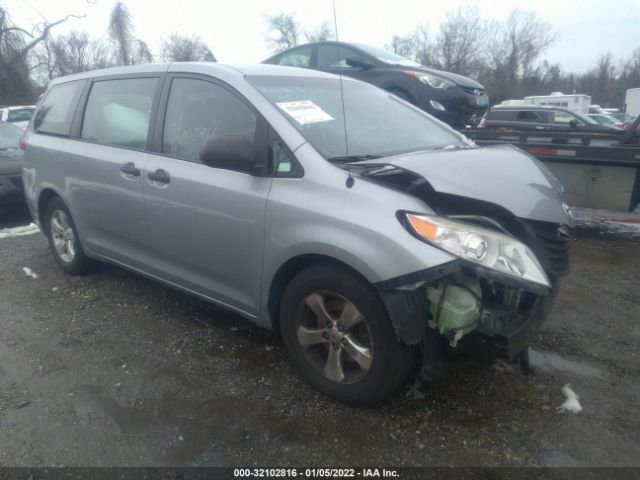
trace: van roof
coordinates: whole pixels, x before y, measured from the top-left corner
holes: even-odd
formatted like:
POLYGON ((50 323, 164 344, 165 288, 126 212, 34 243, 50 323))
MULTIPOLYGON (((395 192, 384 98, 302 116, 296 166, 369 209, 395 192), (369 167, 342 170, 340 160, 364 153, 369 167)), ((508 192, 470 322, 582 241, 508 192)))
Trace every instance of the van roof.
MULTIPOLYGON (((128 74, 160 73, 165 72, 208 73, 226 76, 231 75, 241 76, 254 75, 311 77, 318 78, 339 78, 338 76, 320 71, 304 68, 266 64, 244 65, 230 65, 213 62, 175 62, 171 63, 142 64, 138 65, 112 67, 104 69, 89 71, 57 78, 51 81, 51 85, 82 79, 128 74)), ((348 77, 343 77, 344 80, 353 80, 348 77)))

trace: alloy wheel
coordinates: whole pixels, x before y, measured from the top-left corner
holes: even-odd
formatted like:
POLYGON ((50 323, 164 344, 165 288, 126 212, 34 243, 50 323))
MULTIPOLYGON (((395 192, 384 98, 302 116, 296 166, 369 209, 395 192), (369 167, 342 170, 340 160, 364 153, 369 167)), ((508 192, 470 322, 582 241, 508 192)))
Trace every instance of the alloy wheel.
POLYGON ((373 345, 371 333, 365 319, 356 306, 349 300, 333 292, 325 291, 318 291, 308 295, 300 305, 296 330, 297 339, 304 352, 307 359, 314 369, 330 380, 339 383, 353 383, 362 379, 370 369, 373 361, 373 345))
POLYGON ((59 209, 57 209, 52 212, 50 225, 53 244, 59 257, 66 263, 71 263, 74 259, 76 254, 75 249, 75 236, 73 228, 66 213, 59 209))

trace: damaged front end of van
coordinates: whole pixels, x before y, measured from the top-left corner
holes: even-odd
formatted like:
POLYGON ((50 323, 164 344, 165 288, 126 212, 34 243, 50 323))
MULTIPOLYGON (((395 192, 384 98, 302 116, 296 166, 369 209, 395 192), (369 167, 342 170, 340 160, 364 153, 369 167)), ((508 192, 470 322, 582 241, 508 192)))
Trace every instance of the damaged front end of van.
POLYGON ((570 210, 563 202, 562 187, 542 163, 512 147, 504 146, 480 149, 467 147, 419 152, 388 158, 379 163, 358 162, 356 171, 364 178, 410 193, 424 201, 434 213, 398 210, 397 219, 415 238, 452 255, 451 261, 376 284, 399 338, 409 345, 424 343, 423 375, 431 380, 438 376, 440 357, 432 352, 443 342, 456 349, 483 344, 485 350, 513 361, 520 357, 526 365, 526 351, 531 335, 547 317, 561 279, 569 270, 568 239, 573 220, 570 210))

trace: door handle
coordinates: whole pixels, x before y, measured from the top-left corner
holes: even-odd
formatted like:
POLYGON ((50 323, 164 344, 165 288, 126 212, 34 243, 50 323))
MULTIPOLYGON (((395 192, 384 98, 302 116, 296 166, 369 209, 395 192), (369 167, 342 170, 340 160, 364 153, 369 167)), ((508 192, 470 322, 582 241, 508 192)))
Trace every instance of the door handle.
POLYGON ((147 175, 148 179, 155 182, 163 184, 167 184, 170 183, 170 177, 168 173, 163 169, 159 169, 154 172, 149 172, 147 175))
POLYGON ((136 168, 135 164, 131 162, 128 162, 121 166, 120 171, 126 174, 126 175, 135 176, 140 176, 141 172, 140 169, 136 168))

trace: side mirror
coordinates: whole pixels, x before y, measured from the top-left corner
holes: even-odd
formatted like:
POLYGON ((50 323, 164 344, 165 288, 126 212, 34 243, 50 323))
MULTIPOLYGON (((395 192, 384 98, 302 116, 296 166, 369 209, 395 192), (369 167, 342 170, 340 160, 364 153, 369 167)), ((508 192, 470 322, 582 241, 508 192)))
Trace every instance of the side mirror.
POLYGON ((204 164, 212 167, 244 172, 253 173, 255 169, 255 158, 253 144, 246 137, 238 135, 223 135, 210 138, 204 143, 200 151, 200 159, 204 164))
POLYGON ((569 126, 572 128, 577 128, 578 126, 578 121, 574 119, 569 122, 569 126))
POLYGON ((346 61, 346 64, 352 67, 365 69, 369 69, 374 67, 375 66, 359 58, 355 57, 347 57, 345 61, 346 61))

